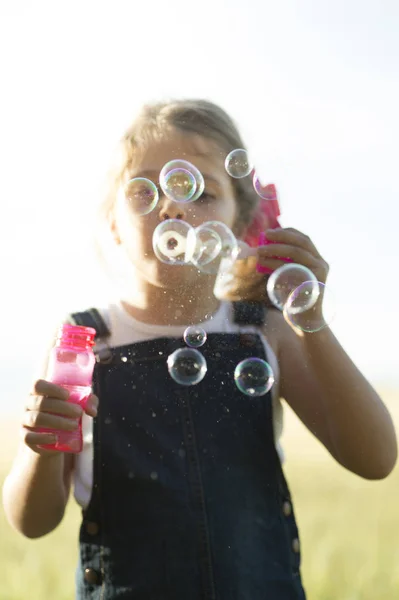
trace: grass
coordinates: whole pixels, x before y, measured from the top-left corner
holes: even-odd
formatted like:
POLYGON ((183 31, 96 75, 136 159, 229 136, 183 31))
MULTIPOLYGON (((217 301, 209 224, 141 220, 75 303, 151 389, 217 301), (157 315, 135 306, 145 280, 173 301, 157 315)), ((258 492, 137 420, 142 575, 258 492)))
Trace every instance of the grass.
MULTIPOLYGON (((319 443, 309 433, 287 407, 283 443, 287 458, 285 470, 293 495, 301 535, 302 557, 302 576, 309 600, 393 600, 399 597, 399 547, 397 540, 399 529, 399 467, 384 481, 366 481, 346 471, 336 464, 319 443)), ((74 574, 77 556, 77 536, 81 510, 71 501, 63 522, 56 531, 39 540, 27 540, 11 529, 0 508, 0 555, 2 559, 2 576, 0 580, 0 600, 72 600, 74 596, 74 574)), ((7 471, 17 440, 16 428, 3 424, 1 434, 0 484, 7 471)), ((399 392, 391 393, 386 392, 383 397, 399 426, 399 392)))

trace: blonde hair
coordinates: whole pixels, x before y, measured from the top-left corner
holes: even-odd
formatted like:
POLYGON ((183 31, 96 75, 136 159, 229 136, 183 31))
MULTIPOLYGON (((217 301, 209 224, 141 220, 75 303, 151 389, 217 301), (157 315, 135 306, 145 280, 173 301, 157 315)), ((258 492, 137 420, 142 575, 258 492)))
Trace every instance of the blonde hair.
MULTIPOLYGON (((100 262, 104 264, 103 236, 100 232, 104 230, 104 225, 110 226, 110 218, 120 186, 125 183, 134 162, 135 154, 143 147, 173 130, 189 134, 195 134, 213 141, 225 156, 234 149, 246 147, 235 124, 228 114, 220 107, 210 101, 199 99, 190 99, 155 103, 145 105, 119 141, 114 163, 111 168, 108 175, 107 190, 98 212, 98 225, 95 234, 95 246, 100 262)), ((235 276, 232 288, 234 292, 232 299, 265 300, 265 278, 256 273, 252 260, 238 261, 234 268, 235 276), (262 281, 262 290, 258 286, 262 281)), ((232 178, 232 183, 238 208, 236 222, 233 227, 235 235, 243 236, 259 205, 259 198, 254 189, 250 177, 236 179, 232 178)))

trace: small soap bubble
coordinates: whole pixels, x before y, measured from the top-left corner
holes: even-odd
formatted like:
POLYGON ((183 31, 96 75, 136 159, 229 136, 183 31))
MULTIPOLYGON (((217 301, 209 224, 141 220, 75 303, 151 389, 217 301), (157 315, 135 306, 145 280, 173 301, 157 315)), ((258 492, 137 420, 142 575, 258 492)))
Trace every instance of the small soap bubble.
POLYGON ((232 232, 224 223, 217 221, 207 221, 194 230, 195 240, 192 262, 200 271, 210 274, 217 274, 219 270, 221 261, 225 258, 235 262, 239 252, 239 246, 237 240, 232 232))
POLYGON ((257 174, 255 173, 254 172, 253 179, 253 186, 256 192, 259 196, 261 198, 265 200, 271 200, 275 198, 275 193, 274 186, 271 190, 270 188, 273 186, 263 186, 257 174))
POLYGON ((294 263, 287 263, 277 269, 269 276, 266 287, 268 296, 273 305, 282 311, 291 293, 304 282, 309 282, 309 286, 306 289, 307 294, 303 293, 302 298, 302 304, 296 302, 292 308, 292 312, 302 312, 314 306, 317 301, 319 294, 319 288, 316 276, 311 270, 304 266, 294 263))
POLYGON ((159 199, 159 194, 156 185, 149 179, 141 177, 136 177, 138 178, 131 179, 126 185, 124 189, 125 198, 130 209, 136 214, 143 216, 151 212, 157 204, 159 199))
POLYGON ((289 296, 283 310, 284 317, 295 327, 305 332, 316 332, 328 327, 336 316, 336 305, 334 297, 330 290, 321 282, 317 282, 317 302, 309 305, 308 299, 314 292, 315 285, 313 281, 306 281, 297 287, 289 296))
POLYGON ((253 167, 249 158, 248 153, 245 149, 235 149, 228 154, 225 160, 225 168, 227 172, 231 177, 239 179, 248 176, 251 172, 253 167))
POLYGON ((190 202, 196 191, 197 184, 194 175, 189 170, 181 168, 172 169, 166 173, 164 177, 161 180, 161 187, 167 197, 176 202, 182 202, 180 203, 190 202))
POLYGON ((203 346, 207 339, 207 334, 203 328, 196 326, 190 326, 185 329, 184 335, 184 340, 187 345, 193 348, 197 348, 203 346))
POLYGON ((173 352, 167 359, 167 364, 169 373, 174 381, 181 385, 189 386, 198 384, 205 376, 207 369, 206 361, 203 355, 197 350, 193 348, 180 348, 173 352))
POLYGON ((195 201, 202 195, 205 187, 204 179, 200 171, 191 163, 184 160, 178 159, 170 161, 164 165, 160 173, 159 180, 161 188, 165 195, 174 201, 186 203, 195 201))
POLYGON ((273 372, 270 366, 267 362, 259 358, 253 357, 251 358, 245 359, 236 366, 234 374, 234 380, 239 390, 246 395, 253 397, 261 396, 265 394, 270 390, 274 383, 274 377, 273 372))
POLYGON ((169 219, 160 223, 154 231, 152 240, 154 252, 158 259, 162 262, 166 264, 182 265, 190 262, 193 255, 195 244, 195 233, 193 228, 186 222, 179 219, 169 219))

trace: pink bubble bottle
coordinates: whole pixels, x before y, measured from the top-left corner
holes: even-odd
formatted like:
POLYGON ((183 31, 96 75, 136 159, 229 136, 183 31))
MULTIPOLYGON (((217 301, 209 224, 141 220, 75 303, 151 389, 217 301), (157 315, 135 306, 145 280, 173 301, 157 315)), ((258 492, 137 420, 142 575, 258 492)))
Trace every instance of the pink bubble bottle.
MULTIPOLYGON (((95 362, 95 356, 93 352, 94 340, 97 331, 93 328, 66 324, 59 329, 56 343, 50 353, 47 375, 47 380, 68 390, 70 395, 67 401, 81 405, 83 410, 91 393, 92 378, 95 362)), ((57 443, 43 445, 42 448, 72 453, 80 453, 83 447, 82 424, 82 417, 79 417, 79 427, 73 431, 64 431, 40 428, 40 432, 50 432, 55 434, 57 438, 57 443)))

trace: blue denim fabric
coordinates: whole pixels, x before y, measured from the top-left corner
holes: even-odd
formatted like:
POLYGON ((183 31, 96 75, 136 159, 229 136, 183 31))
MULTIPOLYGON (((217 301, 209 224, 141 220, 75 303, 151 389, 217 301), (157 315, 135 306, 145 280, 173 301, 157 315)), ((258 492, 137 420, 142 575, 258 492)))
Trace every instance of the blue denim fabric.
POLYGON ((99 413, 93 424, 94 463, 93 468, 94 482, 91 500, 84 513, 80 533, 80 555, 76 578, 77 600, 305 600, 300 573, 300 552, 292 547, 298 532, 289 491, 274 444, 271 393, 258 397, 247 397, 236 388, 233 375, 237 363, 251 355, 267 359, 261 337, 254 334, 213 334, 200 350, 206 359, 208 368, 205 378, 195 386, 185 387, 177 384, 168 373, 166 359, 176 348, 184 346, 182 339, 162 338, 111 349, 110 360, 95 365, 93 389, 100 399, 99 413))

